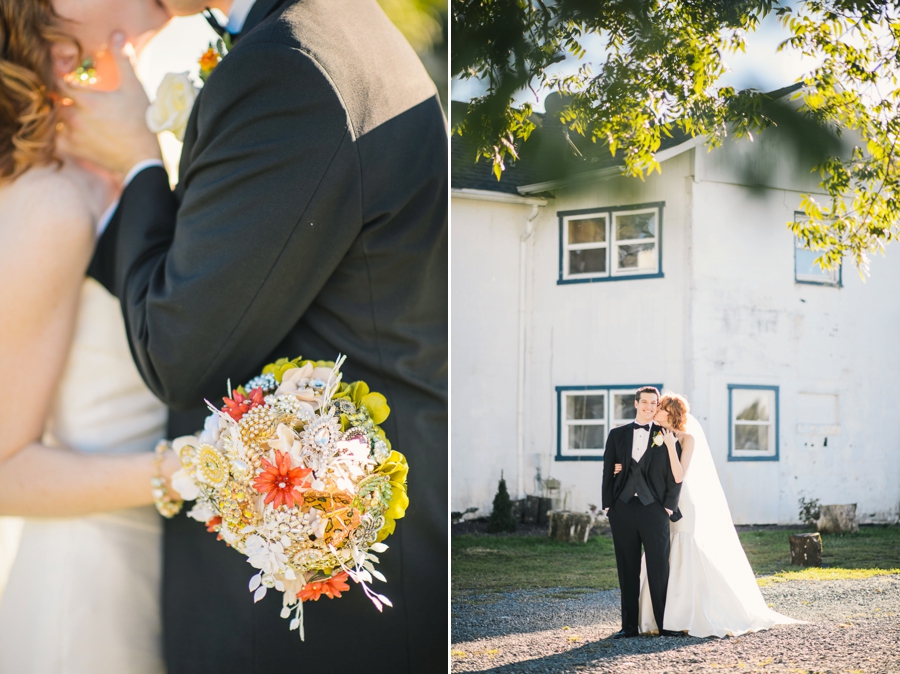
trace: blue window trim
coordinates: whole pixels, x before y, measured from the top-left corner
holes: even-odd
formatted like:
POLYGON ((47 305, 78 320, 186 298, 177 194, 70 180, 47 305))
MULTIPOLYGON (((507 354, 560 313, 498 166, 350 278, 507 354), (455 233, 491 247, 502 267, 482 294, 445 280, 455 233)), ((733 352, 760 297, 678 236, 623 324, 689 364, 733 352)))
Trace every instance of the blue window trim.
POLYGON ((779 387, 768 385, 728 384, 728 461, 779 461, 780 447, 780 430, 779 387), (740 390, 770 390, 775 392, 775 421, 774 425, 775 439, 775 452, 774 456, 760 456, 756 457, 738 456, 733 456, 733 432, 734 428, 733 419, 733 400, 732 392, 737 389, 740 390))
MULTIPOLYGON (((644 203, 563 211, 557 211, 559 226, 559 267, 557 285, 562 285, 659 278, 664 278, 662 266, 663 224, 665 201, 644 203), (658 208, 659 217, 657 238, 658 258, 658 272, 650 274, 641 274, 614 276, 610 275, 586 278, 564 279, 564 236, 565 224, 564 219, 571 216, 595 214, 608 214, 610 227, 612 227, 612 211, 638 210, 647 208, 658 208)), ((612 250, 608 254, 612 256, 612 250)))
MULTIPOLYGON (((839 265, 837 282, 825 281, 801 280, 797 278, 797 238, 794 234, 794 279, 796 284, 807 285, 821 286, 839 288, 843 288, 842 279, 842 273, 843 265, 839 265)), ((802 212, 796 211, 794 213, 794 219, 797 220, 797 216, 802 216, 806 214, 802 212)))
MULTIPOLYGON (((555 461, 603 461, 603 455, 577 456, 563 456, 561 450, 561 444, 562 414, 561 403, 564 391, 575 391, 606 390, 610 391, 626 389, 637 389, 646 386, 655 386, 661 393, 663 389, 663 384, 651 384, 643 383, 641 384, 613 385, 558 386, 555 387, 557 400, 557 448, 555 461)), ((607 426, 612 421, 607 420, 607 426)))

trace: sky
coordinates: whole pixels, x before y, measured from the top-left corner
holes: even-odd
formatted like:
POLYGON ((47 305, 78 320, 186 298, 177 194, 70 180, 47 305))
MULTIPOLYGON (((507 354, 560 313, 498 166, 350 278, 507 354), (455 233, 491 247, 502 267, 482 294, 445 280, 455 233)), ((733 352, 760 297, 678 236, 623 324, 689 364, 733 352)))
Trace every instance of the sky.
MULTIPOLYGON (((719 85, 730 85, 738 89, 754 87, 763 91, 770 91, 792 84, 814 66, 814 61, 788 49, 777 53, 777 46, 790 35, 780 24, 773 14, 762 21, 758 30, 746 35, 746 53, 729 54, 725 59, 731 70, 719 81, 719 85)), ((582 60, 570 58, 555 67, 554 72, 569 74, 575 72, 582 64, 602 55, 602 41, 596 36, 583 41, 587 53, 582 60)), ((481 93, 482 88, 478 82, 473 80, 461 81, 453 80, 451 91, 451 100, 466 100, 481 93)), ((517 97, 518 102, 531 102, 536 111, 543 112, 545 92, 539 91, 539 99, 535 99, 534 94, 528 91, 517 97)))

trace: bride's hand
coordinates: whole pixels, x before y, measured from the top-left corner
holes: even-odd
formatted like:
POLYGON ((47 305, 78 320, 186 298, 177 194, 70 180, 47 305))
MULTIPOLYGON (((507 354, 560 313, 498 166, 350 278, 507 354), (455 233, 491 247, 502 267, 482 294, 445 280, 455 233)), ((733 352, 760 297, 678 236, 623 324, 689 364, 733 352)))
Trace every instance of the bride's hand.
POLYGON ((621 472, 623 468, 622 464, 618 463, 614 464, 614 475, 616 475, 620 472, 621 472))
POLYGON ((665 444, 669 450, 676 450, 676 442, 677 440, 674 432, 666 429, 662 430, 663 435, 663 439, 665 444))

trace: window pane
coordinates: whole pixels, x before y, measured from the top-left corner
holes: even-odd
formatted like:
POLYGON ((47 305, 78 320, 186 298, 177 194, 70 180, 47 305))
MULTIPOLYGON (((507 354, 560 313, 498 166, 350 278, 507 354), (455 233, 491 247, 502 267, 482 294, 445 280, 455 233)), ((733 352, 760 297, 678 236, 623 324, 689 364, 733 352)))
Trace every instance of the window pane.
POLYGON ((735 450, 747 450, 767 452, 769 449, 769 425, 745 425, 737 423, 735 426, 735 450))
POLYGON ((770 421, 770 409, 774 402, 774 392, 767 390, 734 389, 732 393, 732 402, 736 420, 750 421, 770 421))
POLYGON ((590 395, 570 395, 566 396, 566 419, 605 419, 605 394, 592 394, 590 395))
POLYGON ((618 265, 619 269, 654 269, 656 266, 656 245, 652 243, 650 244, 644 244, 624 245, 618 246, 618 265))
POLYGON ((636 410, 634 406, 634 393, 623 393, 621 394, 614 394, 613 407, 614 420, 633 420, 636 416, 636 410))
POLYGON ((797 243, 795 249, 796 274, 797 278, 820 280, 824 282, 836 282, 838 277, 838 273, 837 269, 829 271, 823 270, 815 263, 815 259, 819 256, 819 252, 812 251, 801 248, 799 243, 797 243))
POLYGON ((569 274, 595 273, 605 273, 607 269, 606 264, 606 248, 601 248, 597 249, 593 249, 569 251, 569 274))
POLYGON ((605 444, 606 430, 605 424, 600 425, 580 426, 577 425, 569 426, 568 431, 568 449, 573 450, 596 449, 603 449, 605 444))
POLYGON ((656 235, 656 212, 646 212, 648 213, 618 214, 615 217, 616 233, 616 240, 625 240, 649 238, 654 238, 656 235))
POLYGON ((596 217, 586 219, 568 220, 568 240, 569 244, 606 242, 606 217, 596 217))

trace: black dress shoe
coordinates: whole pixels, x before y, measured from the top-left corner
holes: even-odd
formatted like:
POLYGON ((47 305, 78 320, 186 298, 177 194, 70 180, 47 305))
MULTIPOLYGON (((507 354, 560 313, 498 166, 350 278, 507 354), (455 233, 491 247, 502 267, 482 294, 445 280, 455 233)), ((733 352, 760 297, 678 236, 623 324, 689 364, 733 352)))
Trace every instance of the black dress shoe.
POLYGON ((685 636, 685 633, 681 631, 676 631, 664 629, 659 632, 659 636, 670 637, 681 637, 685 636))
POLYGON ((631 629, 627 630, 623 629, 611 635, 610 635, 609 639, 615 639, 630 638, 639 636, 639 633, 637 629, 631 629))

